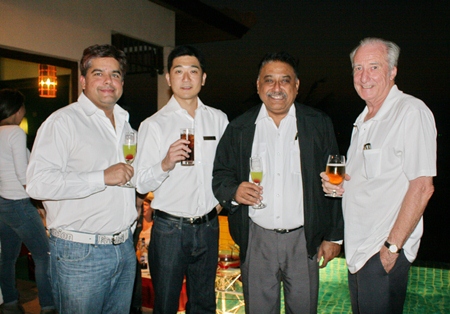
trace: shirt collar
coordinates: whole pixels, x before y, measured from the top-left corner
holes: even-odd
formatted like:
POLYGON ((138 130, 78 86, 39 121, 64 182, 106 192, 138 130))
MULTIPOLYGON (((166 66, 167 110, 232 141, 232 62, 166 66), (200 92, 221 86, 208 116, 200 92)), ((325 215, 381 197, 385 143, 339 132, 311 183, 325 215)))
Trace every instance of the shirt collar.
MULTIPOLYGON (((255 124, 264 119, 271 119, 271 118, 268 113, 266 107, 263 102, 263 105, 262 103, 261 108, 255 121, 255 124)), ((294 103, 290 108, 288 114, 285 116, 288 117, 296 118, 296 109, 294 103)))
POLYGON ((86 115, 89 116, 93 115, 97 110, 99 110, 97 106, 82 92, 79 96, 78 98, 78 102, 86 115))
MULTIPOLYGON (((104 116, 106 116, 104 112, 100 109, 82 92, 79 96, 78 98, 78 102, 80 106, 83 111, 87 116, 91 116, 98 112, 102 114, 104 116)), ((114 109, 114 114, 115 116, 119 115, 123 116, 126 121, 128 121, 129 115, 129 113, 118 105, 119 104, 115 104, 114 109)))
MULTIPOLYGON (((393 106, 395 102, 395 98, 397 98, 402 92, 398 89, 397 85, 393 85, 382 105, 374 117, 369 120, 376 121, 380 121, 384 119, 393 106)), ((368 111, 368 107, 366 106, 360 116, 358 120, 359 123, 363 123, 364 117, 367 115, 368 111)))
MULTIPOLYGON (((172 96, 168 102, 165 106, 165 114, 169 114, 175 112, 184 110, 173 95, 172 96)), ((204 105, 202 101, 197 96, 197 100, 198 106, 196 110, 196 111, 201 109, 202 110, 208 110, 208 107, 204 105)))

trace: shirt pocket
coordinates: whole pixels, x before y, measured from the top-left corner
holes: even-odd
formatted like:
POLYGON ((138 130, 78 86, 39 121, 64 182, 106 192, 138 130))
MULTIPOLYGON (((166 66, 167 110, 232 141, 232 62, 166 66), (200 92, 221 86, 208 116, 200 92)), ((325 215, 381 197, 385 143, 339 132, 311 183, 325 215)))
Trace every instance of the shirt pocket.
POLYGON ((372 179, 376 177, 380 174, 381 166, 381 153, 382 153, 381 149, 369 149, 367 150, 363 150, 364 162, 365 171, 367 180, 368 179, 372 179))
POLYGON ((290 165, 291 173, 300 175, 301 173, 300 160, 300 150, 298 140, 296 140, 291 142, 290 147, 290 165))
MULTIPOLYGON (((201 139, 201 149, 200 147, 198 148, 202 150, 201 153, 202 162, 205 164, 213 164, 218 143, 217 136, 206 136, 201 139)), ((199 153, 199 158, 200 156, 200 151, 199 153)))

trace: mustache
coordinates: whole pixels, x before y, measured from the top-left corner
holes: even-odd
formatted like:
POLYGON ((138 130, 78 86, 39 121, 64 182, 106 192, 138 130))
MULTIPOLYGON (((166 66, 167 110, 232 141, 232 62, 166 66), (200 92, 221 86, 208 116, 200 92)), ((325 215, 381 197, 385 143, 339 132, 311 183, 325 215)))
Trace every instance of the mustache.
POLYGON ((268 92, 266 95, 269 97, 277 97, 282 96, 283 98, 287 98, 287 94, 285 92, 279 91, 281 92, 268 92))

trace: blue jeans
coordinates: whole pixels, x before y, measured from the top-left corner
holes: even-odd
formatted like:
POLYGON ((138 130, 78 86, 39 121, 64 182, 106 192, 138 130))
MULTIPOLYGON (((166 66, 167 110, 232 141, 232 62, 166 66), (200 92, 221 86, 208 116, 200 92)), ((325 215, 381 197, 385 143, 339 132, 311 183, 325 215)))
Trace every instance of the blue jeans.
POLYGON ((56 306, 60 314, 72 313, 77 314, 94 314, 99 313, 118 314, 129 313, 135 275, 136 260, 131 231, 129 231, 129 238, 123 243, 118 245, 106 244, 96 245, 73 242, 50 236, 51 261, 50 274, 56 306))
POLYGON ((18 292, 15 286, 15 264, 20 252, 22 241, 31 253, 35 264, 35 274, 40 306, 44 309, 53 309, 54 305, 50 283, 48 275, 49 259, 49 244, 47 235, 41 218, 36 207, 34 207, 29 198, 17 200, 8 200, 0 197, 0 233, 1 249, 0 272, 0 283, 5 304, 18 300, 19 296, 18 292))
POLYGON ((186 284, 188 299, 186 306, 186 313, 216 313, 215 292, 215 280, 218 258, 218 233, 219 229, 217 217, 210 221, 200 224, 194 225, 166 220, 155 216, 149 249, 149 264, 155 293, 154 314, 172 314, 177 312, 180 294, 184 277, 186 277, 186 284))

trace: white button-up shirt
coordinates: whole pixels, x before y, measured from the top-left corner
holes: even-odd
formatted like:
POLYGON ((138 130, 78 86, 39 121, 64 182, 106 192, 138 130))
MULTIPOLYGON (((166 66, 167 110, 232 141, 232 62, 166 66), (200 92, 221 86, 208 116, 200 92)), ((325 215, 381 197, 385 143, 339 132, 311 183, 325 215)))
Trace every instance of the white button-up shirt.
MULTIPOLYGON (((420 100, 409 95, 401 93, 395 84, 380 109, 372 119, 363 121, 368 111, 367 106, 356 120, 347 157, 346 171, 352 179, 344 183, 345 192, 343 196, 343 210, 345 225, 345 244, 347 264, 351 273, 355 273, 365 264, 367 260, 380 250, 387 238, 397 218, 410 181, 421 176, 436 176, 436 129, 433 115, 426 105, 420 100), (370 150, 363 147, 370 142, 370 150)), ((423 230, 422 218, 402 248, 409 262, 413 262, 417 254, 423 230)))
POLYGON ((187 111, 180 106, 176 99, 172 96, 168 104, 152 116, 141 123, 139 131, 138 151, 136 161, 138 171, 137 180, 137 189, 139 193, 154 192, 154 199, 152 203, 152 207, 169 213, 173 215, 184 217, 193 217, 202 216, 211 211, 218 203, 212 192, 212 170, 217 145, 228 123, 228 119, 222 111, 205 105, 198 98, 198 106, 195 112, 195 119, 187 111), (180 128, 195 128, 195 135, 194 166, 183 166, 178 162, 172 171, 163 172, 161 164, 166 155, 171 144, 180 138, 180 128))
POLYGON ((103 110, 99 109, 82 93, 76 102, 53 113, 40 127, 33 147, 27 172, 27 191, 32 198, 43 200, 44 205, 47 212, 47 225, 49 229, 60 228, 66 230, 97 234, 112 234, 125 230, 130 227, 137 217, 135 205, 135 189, 113 186, 106 186, 104 182, 104 170, 113 165, 124 161, 123 150, 123 136, 125 132, 132 130, 128 122, 128 113, 116 104, 114 108, 115 129, 103 110))
MULTIPOLYGON (((263 178, 261 184, 263 187, 263 201, 267 206, 262 209, 254 209, 249 205, 249 216, 255 223, 264 228, 269 229, 292 229, 304 225, 303 204, 303 193, 300 158, 300 152, 297 134, 297 123, 295 106, 292 105, 286 117, 281 120, 278 128, 274 122, 268 115, 265 105, 262 105, 258 116, 255 122, 256 126, 254 139, 252 147, 252 156, 260 155, 263 161, 263 178)), ((248 181, 251 182, 250 176, 248 181)))

